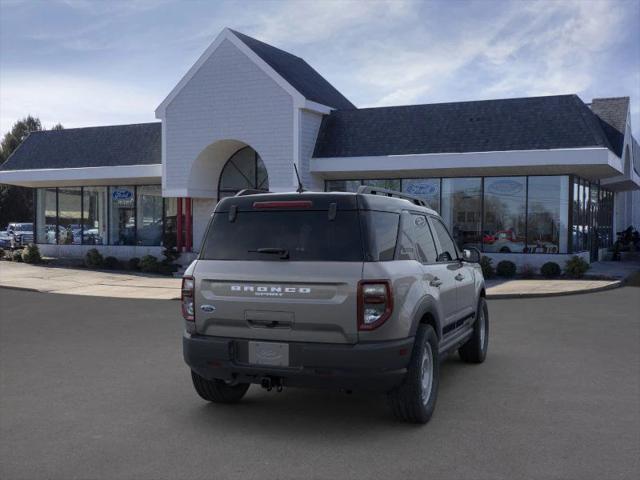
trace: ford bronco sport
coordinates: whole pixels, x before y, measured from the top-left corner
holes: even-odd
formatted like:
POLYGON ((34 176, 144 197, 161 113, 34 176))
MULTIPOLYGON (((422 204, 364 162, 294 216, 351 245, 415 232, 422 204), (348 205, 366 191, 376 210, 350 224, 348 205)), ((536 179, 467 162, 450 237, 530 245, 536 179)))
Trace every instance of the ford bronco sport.
POLYGON ((392 191, 363 187, 356 193, 268 193, 242 192, 219 202, 211 218, 200 255, 186 270, 182 287, 182 310, 186 325, 183 341, 184 359, 190 368, 195 391, 205 400, 223 403, 239 402, 252 383, 279 390, 286 386, 314 386, 386 392, 394 415, 403 421, 427 423, 435 408, 439 382, 439 359, 456 349, 464 362, 483 363, 488 346, 488 311, 477 249, 459 251, 439 216, 420 199, 392 191))

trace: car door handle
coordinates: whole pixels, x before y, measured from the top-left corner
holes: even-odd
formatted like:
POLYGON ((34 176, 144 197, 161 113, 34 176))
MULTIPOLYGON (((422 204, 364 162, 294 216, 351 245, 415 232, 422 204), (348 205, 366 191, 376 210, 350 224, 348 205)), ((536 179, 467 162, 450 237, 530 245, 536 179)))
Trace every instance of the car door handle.
POLYGON ((456 279, 454 280, 461 281, 465 278, 462 274, 458 273, 454 278, 456 279))
POLYGON ((430 286, 434 287, 438 287, 442 285, 442 281, 437 277, 434 277, 429 283, 430 286))

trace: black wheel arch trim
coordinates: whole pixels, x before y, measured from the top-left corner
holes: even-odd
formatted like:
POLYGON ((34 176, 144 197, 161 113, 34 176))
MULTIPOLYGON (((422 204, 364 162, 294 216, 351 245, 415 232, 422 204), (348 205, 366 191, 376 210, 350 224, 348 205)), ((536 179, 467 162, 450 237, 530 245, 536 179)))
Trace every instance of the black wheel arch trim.
POLYGON ((425 296, 416 309, 410 332, 411 337, 415 336, 419 325, 422 321, 422 320, 426 315, 430 315, 433 319, 433 326, 438 339, 442 339, 442 325, 439 317, 436 300, 430 296, 425 296))

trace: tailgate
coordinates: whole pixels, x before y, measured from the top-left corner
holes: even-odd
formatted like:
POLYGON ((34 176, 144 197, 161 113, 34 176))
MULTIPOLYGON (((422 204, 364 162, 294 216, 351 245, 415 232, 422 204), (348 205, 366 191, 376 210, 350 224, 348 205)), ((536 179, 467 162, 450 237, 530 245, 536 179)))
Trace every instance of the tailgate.
POLYGON ((363 262, 296 262, 199 260, 193 275, 196 281, 195 317, 197 332, 205 335, 252 339, 290 341, 340 343, 355 343, 357 339, 357 285, 362 276, 363 262))

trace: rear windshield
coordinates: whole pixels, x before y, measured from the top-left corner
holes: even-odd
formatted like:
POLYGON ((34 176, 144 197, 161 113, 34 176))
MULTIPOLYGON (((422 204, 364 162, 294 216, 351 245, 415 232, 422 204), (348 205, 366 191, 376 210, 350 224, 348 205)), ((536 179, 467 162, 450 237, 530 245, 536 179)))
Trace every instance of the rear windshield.
POLYGON ((201 255, 202 260, 320 261, 379 261, 392 260, 395 247, 399 215, 385 212, 361 212, 360 217, 357 211, 338 211, 334 219, 329 221, 328 211, 260 211, 254 212, 238 211, 234 221, 230 221, 228 212, 221 212, 214 215, 207 232, 201 255))

